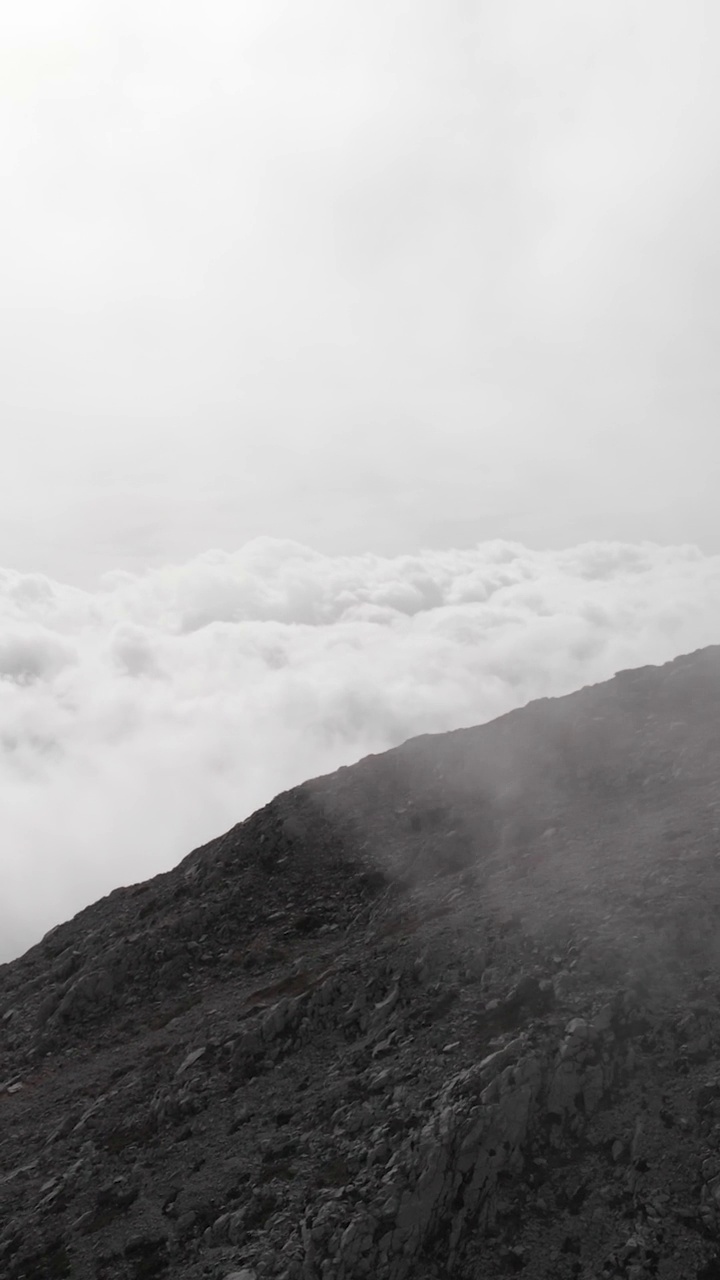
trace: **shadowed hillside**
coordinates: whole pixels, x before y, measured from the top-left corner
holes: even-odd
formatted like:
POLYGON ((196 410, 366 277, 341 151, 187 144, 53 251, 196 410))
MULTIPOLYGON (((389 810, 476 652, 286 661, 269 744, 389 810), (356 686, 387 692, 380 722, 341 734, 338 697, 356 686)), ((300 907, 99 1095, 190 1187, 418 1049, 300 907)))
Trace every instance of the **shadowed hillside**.
POLYGON ((720 1275, 720 1002, 720 646, 657 667, 631 671, 565 698, 538 701, 480 728, 421 738, 288 792, 163 875, 114 893, 53 930, 25 956, 0 968, 0 1274, 14 1280, 57 1277, 285 1280, 480 1278, 717 1280, 720 1275))

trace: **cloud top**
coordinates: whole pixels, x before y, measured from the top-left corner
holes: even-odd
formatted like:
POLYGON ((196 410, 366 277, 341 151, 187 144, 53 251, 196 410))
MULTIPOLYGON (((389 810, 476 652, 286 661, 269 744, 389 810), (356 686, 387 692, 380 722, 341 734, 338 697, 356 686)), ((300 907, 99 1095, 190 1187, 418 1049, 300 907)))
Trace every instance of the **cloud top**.
POLYGON ((0 959, 7 959, 35 941, 46 929, 118 884, 134 882, 168 868, 193 847, 231 825, 287 787, 413 736, 481 723, 536 697, 564 694, 629 666, 660 662, 717 640, 720 633, 720 557, 703 555, 695 548, 596 542, 561 551, 533 551, 516 542, 492 541, 467 549, 394 556, 327 556, 291 541, 258 538, 233 553, 212 551, 181 564, 136 574, 108 573, 93 592, 34 575, 0 570, 0 774, 6 871, 0 918, 0 959))

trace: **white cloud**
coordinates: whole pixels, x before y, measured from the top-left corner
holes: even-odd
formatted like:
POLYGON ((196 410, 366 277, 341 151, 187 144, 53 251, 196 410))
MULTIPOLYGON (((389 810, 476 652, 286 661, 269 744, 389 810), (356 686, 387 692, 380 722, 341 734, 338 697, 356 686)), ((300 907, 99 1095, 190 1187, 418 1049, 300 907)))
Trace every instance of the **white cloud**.
POLYGON ((194 846, 225 829, 287 787, 413 736, 482 722, 538 696, 562 694, 633 665, 662 661, 716 640, 720 632, 720 557, 704 556, 696 548, 594 543, 559 552, 539 552, 498 540, 470 549, 398 557, 322 555, 290 541, 256 539, 234 554, 214 551, 180 565, 145 572, 108 574, 93 592, 10 571, 0 572, 0 786, 5 864, 0 920, 0 956, 7 958, 32 943, 47 928, 118 884, 137 881, 169 867, 194 846))

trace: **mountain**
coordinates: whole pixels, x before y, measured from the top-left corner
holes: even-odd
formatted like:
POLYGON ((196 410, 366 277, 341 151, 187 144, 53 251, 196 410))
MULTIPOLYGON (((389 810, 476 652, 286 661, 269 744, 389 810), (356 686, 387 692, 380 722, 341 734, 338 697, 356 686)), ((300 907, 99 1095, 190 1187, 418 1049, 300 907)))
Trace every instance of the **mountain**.
POLYGON ((518 1274, 528 1280, 720 1280, 720 645, 559 698, 541 700, 479 728, 420 738, 289 791, 163 875, 116 891, 56 928, 24 956, 0 968, 0 1274, 10 1280, 84 1279, 253 1280, 489 1280, 518 1274))

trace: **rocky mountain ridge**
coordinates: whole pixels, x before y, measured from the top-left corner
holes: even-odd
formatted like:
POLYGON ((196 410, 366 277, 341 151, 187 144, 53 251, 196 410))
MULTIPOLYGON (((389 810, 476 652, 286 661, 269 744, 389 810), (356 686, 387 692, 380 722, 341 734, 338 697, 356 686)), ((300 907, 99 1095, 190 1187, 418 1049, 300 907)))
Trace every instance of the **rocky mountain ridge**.
POLYGON ((629 673, 564 698, 541 700, 480 728, 421 738, 288 792, 160 877, 115 892, 52 931, 23 957, 0 968, 0 1274, 14 1280, 56 1277, 287 1280, 544 1278, 720 1280, 720 934, 720 646, 629 673))

